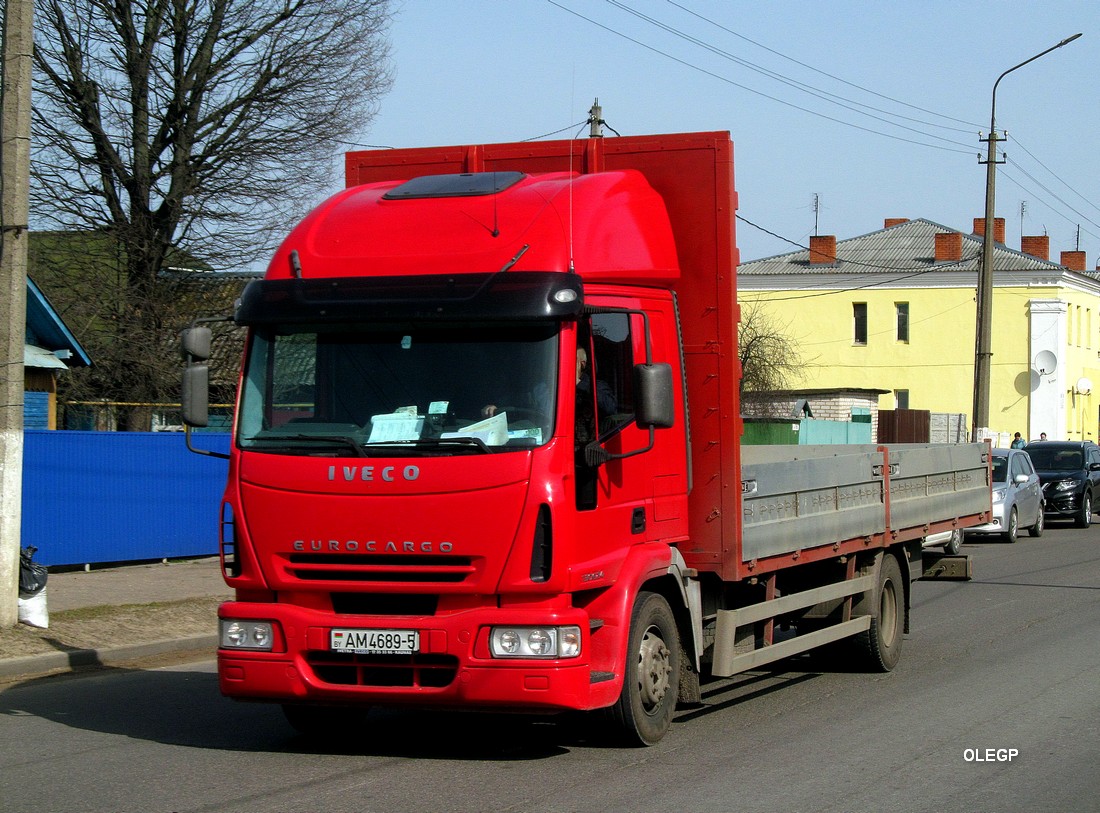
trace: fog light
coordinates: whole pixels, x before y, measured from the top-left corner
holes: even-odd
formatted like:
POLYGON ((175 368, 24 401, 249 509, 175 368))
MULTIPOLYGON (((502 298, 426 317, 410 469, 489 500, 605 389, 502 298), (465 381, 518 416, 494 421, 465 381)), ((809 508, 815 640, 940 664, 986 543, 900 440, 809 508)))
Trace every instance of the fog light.
POLYGON ((220 633, 220 647, 228 649, 270 651, 273 647, 273 627, 271 622, 245 620, 219 619, 220 633))

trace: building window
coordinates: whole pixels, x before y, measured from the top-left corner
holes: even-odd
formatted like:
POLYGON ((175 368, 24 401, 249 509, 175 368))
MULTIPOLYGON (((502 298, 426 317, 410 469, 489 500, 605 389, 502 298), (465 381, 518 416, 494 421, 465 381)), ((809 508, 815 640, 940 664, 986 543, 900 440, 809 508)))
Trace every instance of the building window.
POLYGON ((853 303, 854 341, 855 345, 867 345, 867 303, 853 303))
POLYGON ((895 408, 900 410, 903 409, 909 409, 909 391, 906 389, 900 389, 894 391, 895 397, 895 408))
POLYGON ((905 302, 896 302, 897 342, 909 343, 909 303, 905 302))

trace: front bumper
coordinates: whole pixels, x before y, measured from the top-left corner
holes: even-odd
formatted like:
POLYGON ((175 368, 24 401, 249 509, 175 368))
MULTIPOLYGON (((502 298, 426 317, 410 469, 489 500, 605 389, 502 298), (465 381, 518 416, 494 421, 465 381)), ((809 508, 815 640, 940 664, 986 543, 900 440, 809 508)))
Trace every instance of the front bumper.
POLYGON ((231 698, 277 702, 307 702, 358 705, 397 705, 555 711, 593 708, 593 684, 604 689, 604 681, 594 678, 586 653, 592 652, 588 616, 578 609, 552 610, 481 608, 441 616, 392 618, 337 616, 292 605, 231 602, 223 605, 218 615, 224 618, 270 620, 278 625, 277 652, 218 649, 219 686, 223 694, 231 698), (582 628, 582 650, 579 658, 549 660, 492 658, 487 651, 489 626, 502 625, 576 625, 582 628), (355 629, 419 629, 421 651, 413 655, 368 655, 334 652, 329 649, 329 632, 333 627, 355 629))
POLYGON ((1052 489, 1044 489, 1045 509, 1045 514, 1066 515, 1072 515, 1080 510, 1083 496, 1083 490, 1067 491, 1056 491, 1052 489))
POLYGON ((969 527, 965 529, 965 535, 976 534, 1004 534, 1006 531, 1004 517, 1004 502, 993 502, 990 522, 979 526, 969 527))

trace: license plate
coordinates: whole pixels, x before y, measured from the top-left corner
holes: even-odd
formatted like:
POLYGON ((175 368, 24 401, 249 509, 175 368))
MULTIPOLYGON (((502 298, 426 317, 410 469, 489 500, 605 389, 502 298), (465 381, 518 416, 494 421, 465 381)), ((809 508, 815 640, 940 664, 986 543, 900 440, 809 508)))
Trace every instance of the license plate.
POLYGON ((334 651, 368 654, 407 654, 419 652, 419 632, 412 630, 374 629, 332 629, 330 633, 330 647, 334 651))

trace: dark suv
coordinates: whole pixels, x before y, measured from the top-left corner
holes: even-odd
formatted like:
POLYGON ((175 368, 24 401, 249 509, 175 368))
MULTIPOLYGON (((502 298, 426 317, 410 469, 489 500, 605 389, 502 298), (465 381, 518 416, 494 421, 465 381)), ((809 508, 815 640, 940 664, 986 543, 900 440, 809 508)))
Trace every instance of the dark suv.
POLYGON ((1038 441, 1027 443, 1026 450, 1038 473, 1043 488, 1046 514, 1073 517, 1077 527, 1087 528, 1091 521, 1094 496, 1100 496, 1100 447, 1090 441, 1038 441))

